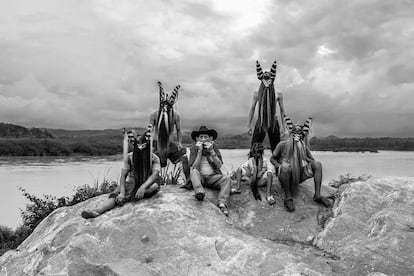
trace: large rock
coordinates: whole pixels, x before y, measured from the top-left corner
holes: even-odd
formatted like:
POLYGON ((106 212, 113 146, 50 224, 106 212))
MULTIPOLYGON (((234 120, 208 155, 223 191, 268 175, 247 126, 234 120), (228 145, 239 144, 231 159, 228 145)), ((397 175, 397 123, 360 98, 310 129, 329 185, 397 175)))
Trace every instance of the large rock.
MULTIPOLYGON (((80 217, 81 210, 92 207, 106 199, 106 195, 69 207, 58 209, 42 222, 28 239, 15 251, 10 251, 0 258, 0 275, 274 275, 379 275, 383 273, 405 276, 414 263, 409 251, 413 244, 412 209, 412 179, 398 179, 391 183, 391 179, 376 179, 368 182, 347 185, 332 211, 312 202, 313 186, 309 181, 302 186, 296 199, 296 212, 288 213, 283 208, 282 195, 279 185, 275 185, 274 194, 278 200, 276 206, 271 207, 264 202, 255 202, 246 186, 241 195, 233 195, 230 202, 230 217, 223 216, 215 205, 217 193, 209 192, 204 202, 196 202, 192 193, 173 186, 165 186, 158 195, 151 199, 125 205, 110 211, 95 219, 85 220, 80 217), (392 191, 386 195, 395 200, 381 205, 381 200, 370 200, 368 206, 366 201, 358 199, 362 190, 367 198, 381 198, 377 191, 392 191), (383 230, 370 224, 382 209, 382 214, 390 212, 382 225, 389 225, 383 230), (380 245, 381 238, 387 241, 387 245, 380 245), (333 219, 325 223, 327 218, 333 214, 333 219), (362 212, 366 215, 357 215, 356 211, 362 212), (345 208, 349 204, 354 206, 345 208)), ((329 196, 333 191, 324 186, 323 193, 329 196)))
POLYGON ((414 178, 389 178, 373 179, 363 182, 354 183, 344 188, 333 210, 333 217, 314 241, 315 245, 340 257, 345 262, 350 264, 349 271, 350 275, 365 275, 377 271, 391 275, 414 275, 414 178))

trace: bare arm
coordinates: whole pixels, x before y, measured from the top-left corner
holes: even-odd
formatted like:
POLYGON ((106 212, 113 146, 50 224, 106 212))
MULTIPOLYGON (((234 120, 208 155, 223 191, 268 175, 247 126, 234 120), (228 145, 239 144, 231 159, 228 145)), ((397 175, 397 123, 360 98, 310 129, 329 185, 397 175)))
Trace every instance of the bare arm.
POLYGON ((253 122, 252 122, 255 110, 255 108, 258 98, 258 92, 256 91, 255 90, 253 94, 252 103, 249 111, 248 128, 249 134, 251 134, 253 126, 252 125, 253 122))
POLYGON ((310 161, 315 161, 315 160, 312 154, 311 153, 311 152, 307 146, 306 149, 306 155, 307 159, 310 159, 306 161, 312 160, 310 161))
POLYGON ((144 190, 148 188, 151 185, 157 181, 159 177, 159 171, 157 170, 152 170, 152 173, 147 179, 141 186, 144 190))
POLYGON ((276 173, 278 168, 279 166, 280 168, 281 163, 279 163, 279 160, 281 156, 281 143, 279 143, 276 147, 270 159, 271 163, 275 166, 276 173))
POLYGON ((119 196, 122 198, 125 197, 125 184, 127 175, 130 169, 129 159, 128 155, 126 155, 123 160, 123 168, 121 169, 120 184, 120 192, 119 196))

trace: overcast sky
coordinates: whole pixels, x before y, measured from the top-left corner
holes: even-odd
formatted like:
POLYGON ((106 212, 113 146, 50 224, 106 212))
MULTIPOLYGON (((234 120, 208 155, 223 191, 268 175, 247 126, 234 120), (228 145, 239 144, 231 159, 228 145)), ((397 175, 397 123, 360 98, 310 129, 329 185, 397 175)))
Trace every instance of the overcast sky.
POLYGON ((314 136, 414 136, 414 1, 359 1, 325 1, 171 0, 107 0, 93 1, 71 0, 42 0, 36 1, 0 0, 0 121, 31 127, 78 129, 122 128, 128 126, 145 126, 149 119, 149 113, 158 107, 158 80, 162 81, 166 90, 171 91, 178 83, 182 86, 176 106, 181 115, 183 130, 191 130, 204 124, 229 133, 247 132, 247 120, 252 94, 260 86, 255 71, 255 62, 257 58, 265 70, 269 70, 274 59, 278 61, 276 89, 284 93, 286 113, 296 122, 302 122, 309 116, 314 118, 314 136))

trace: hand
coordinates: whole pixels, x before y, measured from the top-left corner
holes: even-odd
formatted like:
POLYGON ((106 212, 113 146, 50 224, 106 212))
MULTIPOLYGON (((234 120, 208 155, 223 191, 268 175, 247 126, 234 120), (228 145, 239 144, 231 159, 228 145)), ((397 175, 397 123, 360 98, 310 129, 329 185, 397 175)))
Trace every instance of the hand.
POLYGON ((137 191, 135 197, 136 200, 139 200, 144 198, 145 191, 145 187, 144 189, 143 184, 137 191))
POLYGON ((214 152, 213 147, 213 143, 209 142, 204 142, 204 146, 208 152, 209 151, 211 154, 213 150, 214 152))
POLYGON ((252 129, 250 127, 248 130, 248 135, 252 135, 252 129))
POLYGON ((203 147, 203 143, 201 142, 196 142, 195 146, 198 151, 201 151, 203 147))
POLYGON ((123 205, 123 204, 125 200, 125 196, 121 194, 120 194, 115 198, 115 202, 119 205, 123 205))
POLYGON ((178 150, 181 150, 183 147, 181 143, 179 143, 177 144, 178 150))

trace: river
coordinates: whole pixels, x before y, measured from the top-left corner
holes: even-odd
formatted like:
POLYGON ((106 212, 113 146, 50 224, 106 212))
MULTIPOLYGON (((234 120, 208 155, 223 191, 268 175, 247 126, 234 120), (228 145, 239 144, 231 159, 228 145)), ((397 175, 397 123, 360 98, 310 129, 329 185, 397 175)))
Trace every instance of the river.
MULTIPOLYGON (((19 208, 23 208, 27 202, 18 189, 19 186, 25 188, 28 192, 36 195, 49 194, 58 196, 72 195, 74 187, 86 184, 92 185, 96 182, 102 182, 104 178, 110 181, 118 181, 120 173, 122 155, 115 156, 97 157, 0 157, 0 175, 2 191, 0 195, 0 224, 14 228, 21 223, 19 208)), ((414 152, 381 151, 377 153, 337 152, 320 152, 316 151, 312 153, 316 159, 322 162, 324 171, 323 185, 327 185, 330 180, 337 179, 339 175, 349 173, 355 177, 364 174, 374 176, 414 176, 414 152)), ((246 160, 248 150, 234 149, 236 150, 222 150, 223 159, 225 164, 224 170, 229 171, 236 168, 246 160)), ((270 157, 270 151, 266 151, 265 156, 270 157)))

